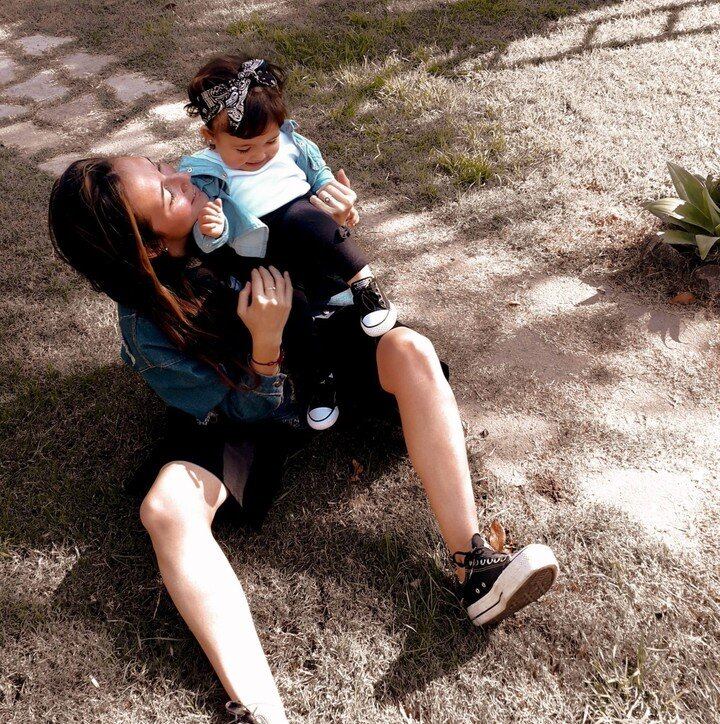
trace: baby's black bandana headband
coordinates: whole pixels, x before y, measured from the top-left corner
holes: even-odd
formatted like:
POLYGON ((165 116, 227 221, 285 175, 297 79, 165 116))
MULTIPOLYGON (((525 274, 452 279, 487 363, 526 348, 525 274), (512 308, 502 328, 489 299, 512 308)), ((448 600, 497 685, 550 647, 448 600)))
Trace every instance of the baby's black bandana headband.
POLYGON ((275 76, 268 70, 266 61, 261 59, 253 59, 243 63, 237 77, 232 80, 217 84, 202 92, 199 98, 198 109, 201 117, 207 126, 222 110, 227 110, 229 124, 231 132, 235 132, 239 129, 244 113, 244 103, 249 89, 255 85, 270 87, 278 86, 275 76))

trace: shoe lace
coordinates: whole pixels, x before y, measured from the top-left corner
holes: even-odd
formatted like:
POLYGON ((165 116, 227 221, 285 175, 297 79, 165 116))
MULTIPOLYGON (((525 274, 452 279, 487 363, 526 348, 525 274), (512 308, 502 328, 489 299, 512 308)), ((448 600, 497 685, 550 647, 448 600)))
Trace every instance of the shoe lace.
POLYGON ((487 546, 483 545, 481 546, 475 546, 469 551, 458 551, 452 554, 451 559, 454 565, 465 569, 471 571, 477 568, 504 561, 508 556, 507 554, 498 552, 487 546), (457 558, 461 555, 462 559, 457 558))
POLYGON ((329 371, 322 373, 318 373, 311 388, 309 399, 309 407, 322 406, 335 399, 335 381, 334 374, 329 371))
POLYGON ((269 724, 263 715, 257 716, 255 715, 239 701, 228 701, 226 704, 226 710, 234 717, 231 724, 269 724))
POLYGON ((362 307, 367 311, 372 311, 379 308, 384 309, 386 306, 382 296, 376 283, 373 282, 360 290, 358 293, 362 307))

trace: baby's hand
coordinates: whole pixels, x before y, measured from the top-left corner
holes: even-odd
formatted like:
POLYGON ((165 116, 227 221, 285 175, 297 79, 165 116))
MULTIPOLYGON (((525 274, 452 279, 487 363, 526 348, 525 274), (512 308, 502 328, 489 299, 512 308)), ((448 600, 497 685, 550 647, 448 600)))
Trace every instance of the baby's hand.
POLYGON ((213 201, 209 201, 203 208, 199 216, 198 221, 200 230, 203 235, 215 238, 219 238, 223 233, 225 225, 225 217, 222 208, 222 199, 219 198, 213 201))

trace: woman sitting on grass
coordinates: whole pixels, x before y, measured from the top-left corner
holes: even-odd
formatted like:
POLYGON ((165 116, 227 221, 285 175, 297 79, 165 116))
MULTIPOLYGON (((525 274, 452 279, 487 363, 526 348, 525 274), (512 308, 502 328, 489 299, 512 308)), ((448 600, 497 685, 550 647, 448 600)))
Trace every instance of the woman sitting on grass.
MULTIPOLYGON (((118 302, 124 360, 146 380, 172 411, 167 443, 140 508, 141 521, 151 536, 164 584, 187 625, 200 643, 232 701, 229 706, 239 721, 286 722, 285 714, 250 617, 242 587, 210 529, 219 508, 231 498, 252 515, 267 508, 266 496, 281 476, 288 421, 303 419, 293 414, 296 376, 309 320, 332 358, 340 396, 347 408, 399 415, 409 454, 454 562, 464 607, 476 626, 498 621, 543 595, 554 583, 559 567, 548 546, 531 544, 512 556, 494 551, 480 534, 462 427, 456 401, 430 340, 401 325, 375 340, 362 332, 354 308, 328 305, 312 321, 300 295, 294 295, 290 276, 272 267, 254 268, 238 295, 222 263, 210 266, 207 257, 199 260, 192 237, 193 227, 209 199, 192 184, 189 175, 141 157, 90 158, 73 163, 55 183, 50 200, 50 231, 56 251, 94 286, 118 302)), ((333 218, 345 219, 354 206, 355 194, 335 186, 333 218)))

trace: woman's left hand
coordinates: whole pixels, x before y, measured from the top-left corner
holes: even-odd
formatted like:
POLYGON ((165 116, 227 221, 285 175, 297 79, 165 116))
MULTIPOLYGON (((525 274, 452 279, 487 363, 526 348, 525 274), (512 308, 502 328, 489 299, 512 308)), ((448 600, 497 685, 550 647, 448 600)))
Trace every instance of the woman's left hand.
POLYGON ((359 215, 354 205, 357 198, 355 191, 351 188, 349 180, 343 169, 339 169, 336 180, 330 181, 319 189, 316 195, 310 196, 310 202, 317 208, 330 216, 340 225, 345 225, 352 228, 359 222, 359 215))

